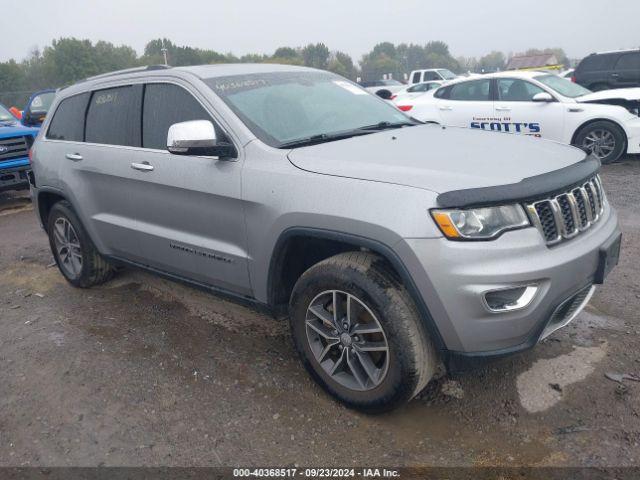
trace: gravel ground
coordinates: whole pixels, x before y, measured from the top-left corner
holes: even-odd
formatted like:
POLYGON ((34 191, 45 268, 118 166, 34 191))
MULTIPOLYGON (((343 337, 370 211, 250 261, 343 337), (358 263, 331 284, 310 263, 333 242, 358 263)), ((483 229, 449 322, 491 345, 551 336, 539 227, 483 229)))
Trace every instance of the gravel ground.
POLYGON ((421 396, 399 411, 377 417, 350 412, 327 396, 309 379, 295 357, 286 324, 202 292, 137 271, 125 271, 100 289, 80 290, 70 287, 53 266, 48 244, 25 194, 0 194, 0 466, 140 466, 332 465, 449 466, 611 466, 640 465, 640 383, 607 380, 605 373, 640 373, 638 312, 640 308, 640 160, 631 158, 604 168, 603 179, 610 199, 619 211, 624 237, 621 262, 579 318, 532 350, 433 383, 421 396))

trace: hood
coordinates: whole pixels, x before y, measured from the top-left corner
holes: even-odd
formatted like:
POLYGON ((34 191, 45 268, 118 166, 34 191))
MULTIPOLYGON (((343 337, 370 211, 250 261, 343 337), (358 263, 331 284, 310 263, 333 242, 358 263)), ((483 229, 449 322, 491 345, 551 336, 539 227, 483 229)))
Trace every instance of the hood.
POLYGON ((640 88, 627 88, 621 89, 605 90, 589 94, 576 98, 575 101, 582 103, 592 103, 590 102, 604 103, 603 100, 610 100, 614 99, 626 101, 633 101, 640 102, 640 88))
POLYGON ((36 136, 38 132, 37 128, 26 127, 17 121, 7 121, 3 122, 0 122, 0 139, 5 138, 17 136, 36 136))
POLYGON ((585 159, 585 153, 576 148, 549 141, 503 133, 496 133, 460 128, 445 128, 435 125, 421 125, 407 128, 386 131, 292 150, 288 155, 291 162, 300 169, 316 173, 403 185, 430 190, 437 193, 463 189, 503 185, 517 183, 525 178, 560 169, 585 159))

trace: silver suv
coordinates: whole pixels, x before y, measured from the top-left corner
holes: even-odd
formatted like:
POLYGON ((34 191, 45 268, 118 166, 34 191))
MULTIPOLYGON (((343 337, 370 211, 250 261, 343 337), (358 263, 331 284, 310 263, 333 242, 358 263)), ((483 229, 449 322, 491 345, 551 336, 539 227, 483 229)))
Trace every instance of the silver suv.
POLYGON ((458 365, 460 360, 501 355, 527 349, 575 317, 618 259, 620 236, 616 214, 607 202, 598 174, 600 163, 576 148, 537 139, 421 124, 353 83, 327 72, 298 67, 271 65, 219 65, 182 68, 141 68, 92 78, 60 91, 32 151, 32 194, 60 271, 73 286, 86 288, 110 279, 116 265, 132 265, 210 289, 289 317, 293 339, 304 365, 321 386, 350 407, 371 412, 389 410, 414 397, 443 366, 458 365))

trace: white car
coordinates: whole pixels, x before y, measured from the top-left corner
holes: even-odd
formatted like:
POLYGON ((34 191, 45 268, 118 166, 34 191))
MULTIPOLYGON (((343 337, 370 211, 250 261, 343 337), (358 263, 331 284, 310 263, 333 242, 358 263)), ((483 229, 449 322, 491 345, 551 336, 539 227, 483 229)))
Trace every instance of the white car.
POLYGON ((439 88, 445 82, 439 81, 429 81, 426 82, 415 84, 405 88, 396 93, 391 99, 397 105, 400 103, 408 102, 422 95, 426 92, 439 88))
POLYGON ((572 68, 559 72, 558 74, 561 78, 565 78, 570 80, 572 78, 575 71, 576 70, 572 68))
POLYGON ((371 81, 366 81, 360 82, 361 86, 371 93, 375 94, 385 99, 390 99, 391 96, 399 91, 403 90, 406 86, 406 85, 396 80, 392 79, 387 79, 383 80, 371 81))
POLYGON ((578 146, 590 151, 604 163, 613 162, 625 153, 640 154, 640 118, 637 113, 640 102, 640 88, 593 93, 583 87, 553 74, 528 71, 524 72, 504 72, 467 79, 455 80, 435 90, 396 106, 418 120, 450 126, 458 126, 497 132, 515 133, 544 138, 578 146))

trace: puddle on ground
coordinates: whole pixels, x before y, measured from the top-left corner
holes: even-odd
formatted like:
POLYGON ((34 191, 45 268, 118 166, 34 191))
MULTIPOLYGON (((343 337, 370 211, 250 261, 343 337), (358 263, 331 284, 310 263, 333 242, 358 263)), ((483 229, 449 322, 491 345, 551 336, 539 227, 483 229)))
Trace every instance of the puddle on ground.
POLYGON ((604 343, 598 346, 590 347, 576 347, 570 353, 558 356, 554 358, 537 360, 528 370, 518 375, 516 385, 521 405, 530 413, 537 413, 547 410, 562 400, 562 391, 568 386, 583 380, 589 375, 594 372, 596 364, 605 357, 608 344, 604 343))
POLYGON ((224 299, 211 293, 143 272, 131 270, 119 273, 115 279, 106 284, 104 288, 118 288, 133 284, 139 285, 141 290, 147 291, 165 302, 177 302, 183 305, 191 315, 201 318, 212 324, 222 327, 230 331, 241 332, 248 328, 272 336, 278 336, 285 335, 288 331, 288 323, 257 312, 247 307, 224 299))
POLYGON ((435 455, 428 464, 443 466, 455 466, 536 465, 545 463, 545 459, 552 453, 542 439, 530 437, 525 447, 521 446, 517 436, 507 435, 502 429, 495 429, 493 425, 465 424, 459 417, 464 414, 453 405, 428 406, 418 401, 412 401, 405 407, 394 412, 377 417, 362 417, 363 425, 371 424, 379 429, 393 432, 396 438, 402 438, 404 445, 416 445, 416 449, 435 455), (435 453, 449 451, 445 457, 435 453))

